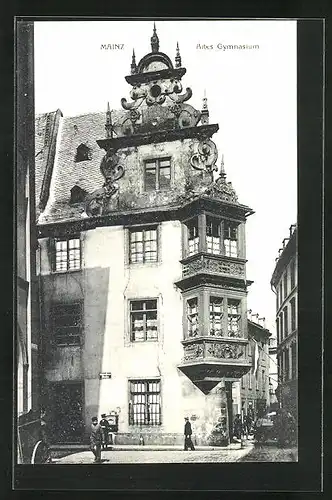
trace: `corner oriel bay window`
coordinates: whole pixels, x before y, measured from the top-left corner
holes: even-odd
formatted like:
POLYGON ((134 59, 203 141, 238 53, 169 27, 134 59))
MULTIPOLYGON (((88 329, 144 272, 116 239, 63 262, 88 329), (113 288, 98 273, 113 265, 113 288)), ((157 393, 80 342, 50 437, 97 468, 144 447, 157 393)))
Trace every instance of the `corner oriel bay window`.
POLYGON ((60 271, 77 270, 81 268, 81 249, 80 240, 79 236, 74 238, 70 238, 58 239, 53 240, 54 245, 53 250, 53 258, 52 262, 53 266, 53 271, 60 271))
POLYGON ((152 426, 161 424, 161 413, 160 390, 160 380, 156 379, 151 380, 134 380, 130 381, 129 419, 129 425, 150 425, 152 426))
POLYGON ((129 230, 129 253, 130 251, 129 259, 130 263, 144 263, 155 262, 158 260, 157 237, 157 226, 149 226, 147 227, 133 228, 129 230))
POLYGON ((224 239, 225 255, 231 257, 238 257, 237 231, 237 227, 234 223, 229 221, 225 221, 224 224, 224 239))
POLYGON ((145 187, 145 191, 149 191, 162 190, 169 189, 171 184, 171 169, 170 158, 165 158, 163 159, 157 159, 149 160, 145 161, 144 166, 145 170, 144 173, 145 187))
POLYGON ((58 304, 51 307, 50 315, 53 334, 55 344, 60 346, 79 345, 81 338, 81 304, 77 303, 73 304, 58 304))
POLYGON ((221 234, 220 236, 221 229, 221 225, 220 220, 214 218, 207 215, 206 220, 206 252, 214 254, 221 254, 221 234))
POLYGON ((227 309, 228 311, 228 337, 241 337, 241 318, 240 305, 240 301, 231 299, 228 299, 227 309))
POLYGON ((188 231, 188 255, 192 255, 198 252, 199 246, 198 224, 197 218, 187 223, 188 231))
POLYGON ((195 298, 189 299, 187 302, 187 325, 188 337, 193 337, 198 335, 198 300, 196 296, 195 298))
POLYGON ((223 334, 222 328, 223 310, 223 302, 222 298, 218 297, 210 297, 210 311, 209 315, 210 331, 210 335, 217 336, 222 336, 223 334))
POLYGON ((132 342, 157 341, 158 339, 157 305, 157 299, 150 300, 130 300, 130 336, 132 342))

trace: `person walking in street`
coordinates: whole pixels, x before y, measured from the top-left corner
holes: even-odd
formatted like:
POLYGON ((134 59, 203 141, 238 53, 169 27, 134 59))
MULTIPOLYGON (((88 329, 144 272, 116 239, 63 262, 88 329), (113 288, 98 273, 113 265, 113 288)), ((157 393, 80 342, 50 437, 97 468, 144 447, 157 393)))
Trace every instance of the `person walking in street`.
POLYGON ((241 418, 240 414, 237 414, 234 420, 233 425, 233 429, 234 435, 237 439, 241 439, 242 429, 242 425, 241 418))
POLYGON ((101 453, 102 437, 102 433, 100 424, 98 424, 98 418, 93 416, 92 420, 90 438, 90 448, 93 453, 95 457, 94 463, 101 463, 101 453))
POLYGON ((184 436, 185 434, 184 450, 186 451, 190 448, 192 451, 196 449, 195 448, 191 438, 192 434, 192 430, 190 422, 188 417, 185 417, 184 436))
POLYGON ((106 418, 106 414, 102 414, 101 416, 102 418, 100 422, 100 424, 102 435, 102 449, 107 449, 109 442, 109 430, 110 426, 108 421, 106 418))

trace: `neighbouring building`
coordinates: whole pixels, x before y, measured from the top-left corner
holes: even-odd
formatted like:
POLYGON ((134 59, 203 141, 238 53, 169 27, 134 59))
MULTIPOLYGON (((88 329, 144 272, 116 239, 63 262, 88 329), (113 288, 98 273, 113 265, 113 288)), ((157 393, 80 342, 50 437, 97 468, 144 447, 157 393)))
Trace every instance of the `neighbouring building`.
POLYGON ((278 378, 277 347, 277 338, 275 336, 271 337, 270 336, 269 349, 270 366, 269 373, 269 383, 270 405, 270 410, 275 411, 279 406, 278 400, 276 394, 277 389, 278 385, 278 378))
POLYGON ((282 407, 286 409, 297 419, 298 389, 297 391, 298 376, 297 357, 298 335, 297 327, 298 323, 298 319, 297 266, 297 227, 295 223, 290 228, 289 236, 283 240, 283 245, 276 260, 276 264, 271 281, 271 285, 276 295, 276 311, 277 345, 278 381, 277 396, 282 407))
POLYGON ((35 206, 34 151, 34 104, 33 81, 33 22, 18 21, 16 34, 17 38, 16 51, 16 146, 15 154, 16 188, 15 198, 16 212, 16 246, 15 250, 16 260, 16 321, 15 330, 16 338, 17 384, 16 411, 18 463, 29 462, 33 445, 36 441, 38 434, 35 415, 39 407, 39 315, 38 284, 36 272, 36 261, 37 237, 35 206))
MULTIPOLYGON (((183 444, 184 417, 190 417, 197 444, 229 442, 232 425, 232 385, 251 369, 248 338, 247 299, 248 286, 253 283, 246 278, 245 222, 254 210, 239 202, 231 183, 227 182, 223 161, 217 176, 217 148, 211 138, 218 130, 218 124, 210 124, 206 97, 200 111, 187 103, 192 95, 191 89, 182 90, 182 78, 186 72, 177 46, 174 66, 169 56, 159 51, 159 39, 154 27, 150 52, 137 63, 133 52, 130 75, 124 78, 130 86, 130 100, 121 99, 122 109, 84 115, 64 118, 60 111, 36 117, 37 157, 36 193, 39 210, 38 220, 40 256, 43 379, 42 398, 50 413, 54 441, 78 441, 86 438, 92 416, 113 412, 117 417, 117 443, 138 443, 141 435, 146 443, 183 444)), ((262 340, 268 335, 263 328, 248 324, 262 340)))
POLYGON ((256 322, 248 319, 248 338, 249 342, 248 351, 249 359, 251 366, 250 371, 244 375, 241 379, 233 384, 233 414, 239 414, 243 416, 249 415, 253 419, 255 419, 269 408, 270 403, 269 388, 269 369, 270 365, 269 352, 269 340, 271 333, 264 325, 264 318, 258 318, 256 322))

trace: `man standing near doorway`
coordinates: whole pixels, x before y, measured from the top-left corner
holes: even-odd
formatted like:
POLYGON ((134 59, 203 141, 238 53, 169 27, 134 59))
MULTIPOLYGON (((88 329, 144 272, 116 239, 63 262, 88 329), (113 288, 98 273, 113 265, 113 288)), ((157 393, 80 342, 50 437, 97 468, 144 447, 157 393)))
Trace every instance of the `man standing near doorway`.
POLYGON ((191 438, 192 432, 191 423, 190 425, 189 418, 185 416, 184 436, 185 434, 184 450, 186 451, 190 448, 191 450, 195 450, 195 448, 191 438))
POLYGON ((102 433, 102 447, 103 449, 107 449, 109 442, 109 430, 110 426, 108 421, 106 418, 106 414, 102 414, 101 416, 102 418, 100 422, 101 431, 102 433))
POLYGON ((102 437, 102 433, 101 428, 99 423, 98 425, 98 418, 93 416, 92 420, 90 438, 90 448, 93 453, 95 457, 94 463, 101 463, 101 453, 102 437))

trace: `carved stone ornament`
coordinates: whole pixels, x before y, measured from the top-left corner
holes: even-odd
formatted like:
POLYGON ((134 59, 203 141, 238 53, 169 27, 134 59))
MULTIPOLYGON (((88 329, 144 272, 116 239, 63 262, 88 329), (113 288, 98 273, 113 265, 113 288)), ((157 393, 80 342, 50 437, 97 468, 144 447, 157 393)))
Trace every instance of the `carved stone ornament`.
POLYGON ((226 274, 241 276, 244 276, 245 272, 244 268, 244 264, 238 263, 229 262, 203 256, 197 260, 193 260, 183 265, 183 275, 185 276, 199 272, 206 272, 226 274))
POLYGON ((145 101, 148 106, 151 106, 155 104, 163 104, 168 96, 174 103, 182 103, 190 99, 192 95, 191 89, 187 88, 185 93, 181 95, 182 89, 181 81, 176 79, 169 79, 171 80, 158 81, 154 81, 134 86, 130 93, 130 96, 133 102, 129 102, 124 98, 121 99, 121 104, 124 109, 128 110, 137 108, 145 101))
POLYGON ((120 165, 118 165, 119 157, 115 152, 116 151, 110 149, 102 159, 100 167, 101 172, 105 179, 103 187, 97 190, 89 196, 87 197, 85 211, 89 216, 97 216, 102 215, 109 199, 115 195, 119 189, 119 185, 116 181, 120 179, 124 174, 124 168, 120 165))
POLYGON ((232 186, 231 182, 226 182, 221 178, 219 178, 214 182, 205 190, 205 194, 227 201, 234 202, 238 202, 238 198, 234 189, 232 186))
POLYGON ((243 357, 244 353, 242 346, 229 344, 211 343, 207 345, 207 350, 208 354, 212 356, 217 358, 230 359, 237 359, 243 357))
POLYGON ((206 139, 199 142, 197 149, 197 153, 192 156, 190 161, 192 166, 196 169, 210 173, 213 171, 217 171, 216 163, 218 155, 217 148, 214 142, 210 139, 206 139))
POLYGON ((203 356, 204 347, 202 343, 198 343, 200 344, 196 344, 185 346, 184 351, 184 360, 186 361, 192 359, 198 358, 203 356))

